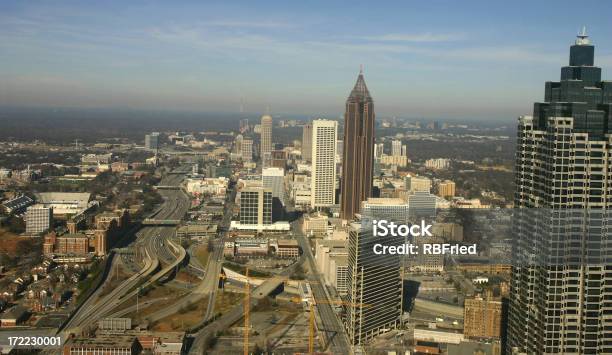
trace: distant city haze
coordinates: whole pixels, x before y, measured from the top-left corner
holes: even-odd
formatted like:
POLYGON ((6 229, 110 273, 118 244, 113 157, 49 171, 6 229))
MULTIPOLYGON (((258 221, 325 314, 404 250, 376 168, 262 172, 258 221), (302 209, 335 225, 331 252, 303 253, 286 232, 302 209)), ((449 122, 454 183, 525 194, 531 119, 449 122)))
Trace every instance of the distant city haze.
POLYGON ((604 1, 581 1, 579 7, 598 11, 577 11, 575 1, 516 1, 508 2, 468 1, 310 2, 306 3, 273 1, 263 3, 210 1, 202 2, 120 1, 90 2, 66 1, 48 2, 7 0, 0 3, 0 106, 156 109, 207 112, 261 112, 296 114, 337 118, 343 113, 348 91, 362 63, 379 116, 439 118, 468 118, 513 122, 518 115, 531 113, 530 103, 543 98, 542 82, 557 79, 559 67, 567 62, 567 45, 584 24, 597 46, 596 63, 606 74, 612 66, 612 23, 609 19, 612 3, 604 1))

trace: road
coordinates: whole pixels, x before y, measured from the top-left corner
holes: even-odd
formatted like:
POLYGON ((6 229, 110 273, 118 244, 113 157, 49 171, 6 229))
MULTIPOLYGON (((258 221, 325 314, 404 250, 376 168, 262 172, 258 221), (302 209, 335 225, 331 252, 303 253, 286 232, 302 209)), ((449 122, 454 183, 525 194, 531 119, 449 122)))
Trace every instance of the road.
MULTIPOLYGON (((124 281, 105 296, 101 297, 100 295, 108 279, 93 293, 77 311, 63 328, 65 336, 71 332, 76 332, 85 327, 106 316, 124 302, 135 296, 138 291, 137 287, 145 287, 152 284, 179 266, 186 257, 186 251, 180 246, 170 240, 174 235, 175 227, 159 227, 144 227, 138 232, 136 242, 129 247, 134 249, 134 254, 142 257, 144 264, 141 270, 124 281), (153 274, 160 266, 161 270, 153 274)), ((164 199, 164 203, 154 214, 154 219, 182 219, 189 208, 190 198, 181 190, 161 190, 160 193, 164 199)), ((165 177, 160 184, 178 186, 184 177, 181 173, 165 177)), ((116 258, 115 262, 119 262, 120 258, 116 258)), ((140 257, 133 260, 138 261, 140 257)))
POLYGON ((204 273, 204 279, 186 296, 172 305, 165 308, 148 316, 149 321, 155 321, 177 313, 180 309, 188 305, 201 300, 208 295, 208 304, 206 309, 206 313, 200 324, 203 324, 211 318, 214 314, 214 302, 218 286, 218 281, 222 266, 223 256, 223 241, 229 228, 236 192, 233 188, 228 195, 226 200, 223 219, 219 226, 219 234, 218 239, 213 242, 213 250, 208 260, 204 273))
POLYGON ((315 301, 316 307, 322 327, 318 330, 324 333, 327 344, 330 351, 335 354, 350 353, 351 347, 343 325, 334 311, 331 304, 326 291, 324 281, 318 272, 309 242, 306 236, 302 234, 301 229, 297 221, 292 223, 292 229, 307 261, 312 272, 307 274, 308 281, 312 281, 310 284, 315 301))

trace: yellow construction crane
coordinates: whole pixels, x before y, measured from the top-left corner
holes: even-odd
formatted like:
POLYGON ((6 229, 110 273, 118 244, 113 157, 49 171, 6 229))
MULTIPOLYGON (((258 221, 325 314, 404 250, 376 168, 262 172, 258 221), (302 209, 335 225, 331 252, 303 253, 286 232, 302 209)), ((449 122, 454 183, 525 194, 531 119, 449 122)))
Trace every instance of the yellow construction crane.
POLYGON ((245 273, 246 281, 245 290, 244 313, 244 355, 249 355, 249 327, 250 305, 250 286, 248 278, 249 271, 247 267, 245 273))
MULTIPOLYGON (((329 301, 323 300, 317 300, 319 301, 309 302, 309 334, 308 353, 312 355, 314 354, 314 350, 315 326, 315 321, 314 306, 317 304, 321 304, 340 305, 352 307, 357 307, 357 306, 366 308, 368 307, 372 307, 372 305, 363 303, 353 303, 345 301, 339 300, 333 300, 329 301)), ((289 300, 295 303, 302 303, 302 299, 298 297, 294 297, 289 300)), ((311 283, 317 283, 315 282, 308 282, 311 283)))

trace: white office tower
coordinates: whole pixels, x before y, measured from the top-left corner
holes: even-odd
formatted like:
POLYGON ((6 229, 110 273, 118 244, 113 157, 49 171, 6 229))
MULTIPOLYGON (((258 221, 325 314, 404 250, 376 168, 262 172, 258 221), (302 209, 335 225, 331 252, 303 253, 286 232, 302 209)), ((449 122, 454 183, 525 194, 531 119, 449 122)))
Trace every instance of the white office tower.
MULTIPOLYGON (((348 253, 348 286, 345 324, 351 345, 360 346, 365 345, 378 335, 399 327, 402 313, 402 293, 401 260, 400 255, 394 254, 376 255, 373 249, 374 244, 381 243, 381 236, 373 236, 371 220, 379 217, 375 215, 370 216, 361 215, 363 220, 351 223, 349 232, 348 253)), ((403 237, 385 237, 384 244, 389 245, 398 245, 403 244, 403 237)))
POLYGON ((336 154, 337 132, 337 121, 319 119, 312 121, 312 163, 311 186, 311 208, 328 207, 334 205, 335 201, 336 169, 335 158, 336 154))
POLYGON ((25 218, 26 224, 26 234, 39 234, 51 229, 53 222, 53 207, 45 207, 42 205, 35 205, 28 208, 26 214, 25 218))
POLYGON ((303 126, 302 143, 301 151, 302 155, 302 159, 309 162, 311 161, 312 153, 312 123, 308 123, 303 126))
POLYGON ((253 140, 251 139, 244 138, 242 139, 241 150, 242 159, 244 162, 248 162, 252 161, 253 155, 253 140))
POLYGON ((272 123, 273 123, 271 115, 263 115, 261 118, 261 147, 260 156, 262 159, 266 156, 271 154, 272 148, 272 123))
POLYGON ((269 168, 264 168, 262 171, 262 179, 264 188, 268 188, 272 190, 272 196, 280 201, 284 206, 285 202, 285 197, 284 174, 284 169, 275 167, 271 167, 269 168))

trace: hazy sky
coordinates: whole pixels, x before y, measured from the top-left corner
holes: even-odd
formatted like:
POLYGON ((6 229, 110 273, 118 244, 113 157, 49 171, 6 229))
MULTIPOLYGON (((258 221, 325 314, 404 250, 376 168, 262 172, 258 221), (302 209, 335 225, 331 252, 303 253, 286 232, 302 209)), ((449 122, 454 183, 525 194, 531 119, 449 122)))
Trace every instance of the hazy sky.
POLYGON ((582 25, 586 25, 596 48, 596 64, 603 67, 604 77, 612 79, 612 1, 456 1, 329 1, 35 1, 3 0, 0 4, 0 105, 157 108, 214 111, 238 111, 242 99, 247 112, 261 112, 269 105, 273 113, 296 113, 314 115, 339 115, 362 63, 365 67, 366 81, 374 98, 378 114, 417 117, 513 118, 531 111, 532 102, 543 99, 544 81, 559 79, 559 68, 567 63, 569 47, 582 25))

